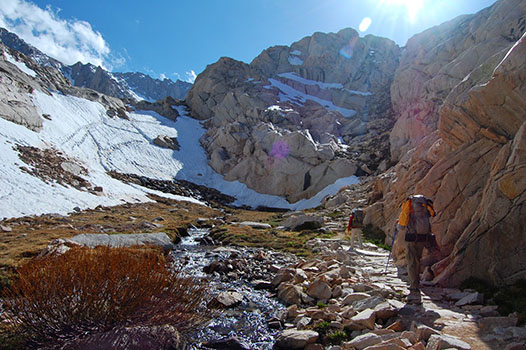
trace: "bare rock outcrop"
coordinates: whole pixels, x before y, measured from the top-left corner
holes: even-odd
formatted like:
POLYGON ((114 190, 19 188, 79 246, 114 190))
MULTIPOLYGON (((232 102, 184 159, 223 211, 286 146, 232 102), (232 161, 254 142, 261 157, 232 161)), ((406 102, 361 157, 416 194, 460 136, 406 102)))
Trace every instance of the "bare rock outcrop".
POLYGON ((340 178, 371 173, 380 168, 385 169, 389 158, 388 131, 392 125, 389 86, 398 62, 400 48, 391 40, 370 36, 361 39, 357 32, 349 28, 336 33, 316 33, 289 46, 276 46, 263 51, 250 65, 227 58, 222 58, 198 76, 186 99, 194 118, 206 120, 207 132, 201 140, 210 157, 210 165, 228 180, 239 180, 258 192, 284 196, 291 202, 311 197, 340 178))
POLYGON ((436 131, 439 121, 439 109, 451 91, 469 75, 472 86, 489 78, 491 74, 491 65, 495 66, 510 48, 524 33, 525 23, 524 15, 525 3, 520 1, 499 1, 494 5, 473 15, 464 15, 418 34, 409 39, 403 54, 391 88, 392 105, 396 115, 397 121, 391 134, 391 150, 393 158, 400 159, 409 149, 413 148, 425 137, 436 131), (486 70, 471 74, 482 65, 486 65, 486 70))
MULTIPOLYGON (((520 36, 526 29, 526 3, 514 0, 503 0, 473 16, 462 17, 414 37, 408 42, 408 53, 412 45, 421 46, 422 54, 409 65, 404 57, 391 91, 406 90, 400 79, 404 72, 429 69, 435 65, 434 60, 425 65, 425 46, 431 39, 433 33, 441 29, 456 35, 443 41, 444 45, 433 55, 440 58, 445 55, 443 66, 455 71, 441 86, 436 79, 447 72, 442 70, 433 73, 434 78, 425 82, 427 96, 414 94, 412 100, 426 101, 434 93, 433 105, 420 121, 431 121, 423 134, 407 134, 409 152, 400 153, 400 162, 389 176, 384 177, 381 194, 382 200, 367 210, 366 220, 382 227, 391 237, 401 201, 409 194, 421 193, 433 199, 439 215, 432 220, 433 231, 437 236, 442 260, 432 266, 436 284, 456 286, 469 277, 477 277, 499 285, 511 283, 526 276, 526 265, 519 252, 526 248, 523 225, 525 216, 526 186, 523 175, 526 168, 526 77, 525 73, 526 39, 520 36), (450 57, 453 47, 464 48, 456 57, 450 57)), ((398 120, 391 136, 393 148, 404 149, 396 131, 404 120, 413 123, 417 119, 406 116, 398 120)), ((415 104, 405 102, 393 92, 394 109, 407 111, 415 104)), ((399 265, 403 263, 403 237, 398 237, 394 247, 399 265)))
POLYGON ((105 107, 109 116, 127 118, 127 109, 123 101, 117 98, 105 95, 90 89, 73 87, 60 71, 53 67, 40 65, 32 59, 17 51, 9 48, 0 43, 0 117, 24 126, 37 132, 41 129, 44 116, 39 115, 30 95, 37 89, 49 95, 49 91, 59 91, 65 94, 83 98, 100 103, 105 107))

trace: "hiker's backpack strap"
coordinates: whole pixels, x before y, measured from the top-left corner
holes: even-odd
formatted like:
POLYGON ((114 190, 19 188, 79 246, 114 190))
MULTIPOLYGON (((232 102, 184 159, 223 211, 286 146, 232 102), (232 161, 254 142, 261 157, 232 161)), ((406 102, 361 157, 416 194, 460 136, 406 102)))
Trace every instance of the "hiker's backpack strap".
POLYGON ((432 200, 428 199, 426 199, 426 203, 424 205, 428 211, 431 217, 435 217, 436 215, 436 213, 434 209, 432 200))
POLYGON ((409 223, 412 211, 413 211, 411 198, 408 198, 402 205, 401 212, 398 221, 400 225, 404 227, 408 225, 409 223))

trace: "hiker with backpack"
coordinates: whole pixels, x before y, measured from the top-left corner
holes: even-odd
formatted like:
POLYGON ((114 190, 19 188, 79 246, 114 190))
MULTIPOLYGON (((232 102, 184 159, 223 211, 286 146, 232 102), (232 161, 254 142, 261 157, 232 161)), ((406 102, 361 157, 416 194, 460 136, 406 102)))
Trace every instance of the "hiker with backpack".
POLYGON ((356 241, 359 248, 363 248, 363 244, 361 234, 362 234, 363 218, 363 210, 359 209, 353 209, 349 218, 349 221, 345 232, 348 236, 350 233, 350 246, 349 251, 353 251, 356 241))
MULTIPOLYGON (((422 195, 412 195, 407 198, 402 205, 401 211, 398 222, 402 232, 405 231, 406 256, 408 273, 411 293, 419 293, 421 261, 424 248, 428 250, 431 254, 435 254, 439 252, 435 237, 432 233, 431 229, 430 218, 436 215, 432 201, 422 195)), ((426 266, 428 273, 432 273, 430 266, 426 266)))

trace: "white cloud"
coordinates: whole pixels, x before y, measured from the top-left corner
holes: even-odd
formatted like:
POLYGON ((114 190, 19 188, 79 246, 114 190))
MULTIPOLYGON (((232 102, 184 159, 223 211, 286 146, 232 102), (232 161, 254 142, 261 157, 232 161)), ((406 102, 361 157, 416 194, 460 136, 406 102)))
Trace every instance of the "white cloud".
POLYGON ((185 72, 186 76, 186 81, 190 83, 194 83, 195 80, 197 76, 194 70, 190 70, 189 72, 185 72))
POLYGON ((24 40, 50 56, 68 65, 78 62, 89 63, 111 70, 113 65, 122 65, 124 58, 120 57, 114 59, 110 52, 110 47, 99 32, 94 30, 88 22, 74 19, 66 20, 59 17, 58 13, 49 6, 43 9, 25 0, 0 0, 0 25, 20 36, 24 40))
POLYGON ((161 73, 159 76, 160 80, 164 80, 168 78, 167 77, 164 73, 161 73))

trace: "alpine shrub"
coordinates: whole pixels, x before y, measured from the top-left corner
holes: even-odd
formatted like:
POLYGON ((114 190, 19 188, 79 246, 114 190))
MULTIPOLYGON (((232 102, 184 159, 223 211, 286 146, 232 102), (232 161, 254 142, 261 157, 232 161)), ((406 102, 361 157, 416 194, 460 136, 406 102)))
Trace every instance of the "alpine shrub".
POLYGON ((18 268, 18 277, 4 292, 4 314, 11 334, 23 339, 26 344, 46 344, 76 338, 82 335, 106 332, 119 327, 172 325, 181 333, 204 324, 211 316, 203 306, 207 303, 207 286, 201 281, 183 276, 170 270, 165 258, 158 250, 102 247, 94 249, 82 248, 75 248, 62 255, 33 260, 18 268))

